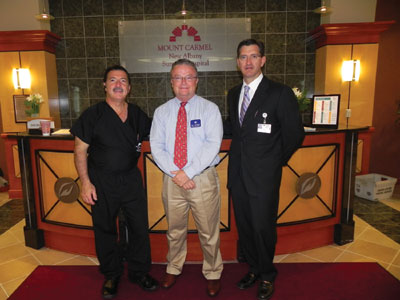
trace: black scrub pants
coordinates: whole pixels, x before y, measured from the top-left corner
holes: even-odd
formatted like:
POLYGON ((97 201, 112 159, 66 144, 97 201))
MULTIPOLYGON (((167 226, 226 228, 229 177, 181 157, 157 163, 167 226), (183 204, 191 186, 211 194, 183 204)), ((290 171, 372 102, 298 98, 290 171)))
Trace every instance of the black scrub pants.
POLYGON ((273 264, 273 261, 277 239, 277 231, 276 227, 279 198, 279 192, 281 177, 281 172, 276 172, 271 181, 265 180, 269 183, 262 187, 262 191, 247 191, 243 180, 239 177, 232 186, 231 190, 236 222, 239 238, 239 245, 249 266, 249 271, 259 276, 261 280, 274 281, 277 275, 277 271, 273 264))
POLYGON ((140 170, 136 167, 129 172, 110 173, 102 172, 89 167, 89 176, 96 189, 98 199, 96 203, 92 208, 92 215, 95 238, 95 243, 97 256, 100 263, 100 270, 107 279, 118 277, 123 274, 122 251, 118 244, 118 238, 116 221, 120 208, 123 211, 128 229, 128 247, 126 260, 128 264, 128 272, 136 275, 148 273, 151 265, 151 260, 150 243, 148 229, 148 222, 147 201, 144 192, 140 170))

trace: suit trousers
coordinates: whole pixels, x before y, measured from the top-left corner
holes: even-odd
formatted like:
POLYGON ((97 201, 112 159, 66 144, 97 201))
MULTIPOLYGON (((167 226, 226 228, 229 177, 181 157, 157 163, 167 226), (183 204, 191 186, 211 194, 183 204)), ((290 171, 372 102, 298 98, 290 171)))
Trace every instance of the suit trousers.
POLYGON ((276 228, 278 204, 279 204, 279 191, 281 176, 281 172, 277 172, 275 180, 263 187, 263 193, 256 191, 248 191, 245 186, 243 179, 239 177, 231 187, 232 197, 239 238, 239 245, 250 267, 249 271, 260 276, 261 279, 273 282, 277 275, 277 271, 273 264, 273 261, 277 239, 277 233, 276 228))
POLYGON ((183 266, 186 258, 187 250, 188 212, 190 208, 196 225, 203 254, 203 265, 202 272, 205 278, 209 280, 214 279, 219 279, 223 269, 222 259, 219 248, 220 242, 220 188, 218 175, 215 167, 210 167, 197 176, 193 177, 196 187, 192 190, 186 190, 174 184, 171 177, 164 175, 163 184, 162 198, 168 224, 167 238, 168 242, 168 252, 167 259, 168 263, 166 272, 170 274, 179 275, 182 271, 183 266))
POLYGON ((90 179, 95 186, 98 199, 96 203, 92 208, 92 215, 95 238, 96 251, 100 264, 100 270, 106 278, 112 278, 121 276, 123 272, 122 255, 122 250, 118 244, 118 239, 116 219, 121 208, 124 215, 127 226, 128 238, 127 260, 129 273, 140 274, 144 274, 149 272, 151 265, 151 260, 150 243, 148 229, 148 222, 147 203, 143 187, 140 171, 136 168, 125 173, 107 174, 89 169, 90 179))

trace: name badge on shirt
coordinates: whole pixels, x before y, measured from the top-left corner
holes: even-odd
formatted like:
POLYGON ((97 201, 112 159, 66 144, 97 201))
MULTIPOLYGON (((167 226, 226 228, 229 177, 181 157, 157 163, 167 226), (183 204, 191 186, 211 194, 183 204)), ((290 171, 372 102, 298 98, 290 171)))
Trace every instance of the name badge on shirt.
POLYGON ((201 120, 199 119, 195 119, 197 120, 191 120, 190 124, 191 128, 200 127, 201 127, 201 120))
POLYGON ((271 124, 261 124, 259 123, 258 125, 257 132, 264 133, 271 133, 271 124))

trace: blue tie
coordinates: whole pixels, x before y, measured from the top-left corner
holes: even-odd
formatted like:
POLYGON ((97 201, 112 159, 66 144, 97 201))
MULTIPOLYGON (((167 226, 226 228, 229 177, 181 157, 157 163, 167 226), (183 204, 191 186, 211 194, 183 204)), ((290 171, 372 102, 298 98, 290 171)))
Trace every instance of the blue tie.
POLYGON ((246 85, 244 87, 244 95, 242 104, 239 118, 240 124, 241 126, 244 118, 244 117, 249 105, 250 105, 250 100, 249 93, 250 87, 246 85))

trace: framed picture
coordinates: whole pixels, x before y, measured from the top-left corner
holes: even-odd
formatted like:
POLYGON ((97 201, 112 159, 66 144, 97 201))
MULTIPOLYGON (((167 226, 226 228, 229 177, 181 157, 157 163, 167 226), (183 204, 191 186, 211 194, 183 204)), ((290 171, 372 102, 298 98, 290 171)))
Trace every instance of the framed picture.
POLYGON ((29 95, 14 95, 13 98, 14 105, 15 121, 17 123, 26 123, 27 121, 26 109, 27 109, 24 103, 26 99, 29 95))
POLYGON ((311 105, 312 109, 312 114, 311 125, 312 127, 331 128, 338 129, 339 116, 340 98, 340 94, 332 94, 330 95, 314 95, 312 101, 311 105))

